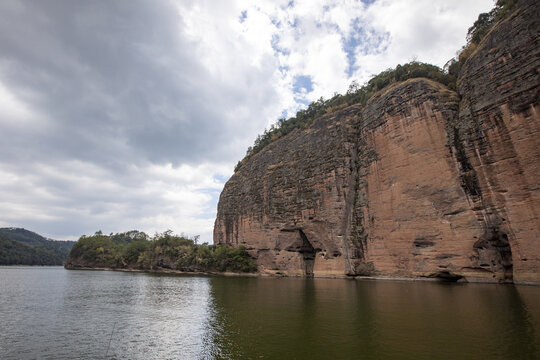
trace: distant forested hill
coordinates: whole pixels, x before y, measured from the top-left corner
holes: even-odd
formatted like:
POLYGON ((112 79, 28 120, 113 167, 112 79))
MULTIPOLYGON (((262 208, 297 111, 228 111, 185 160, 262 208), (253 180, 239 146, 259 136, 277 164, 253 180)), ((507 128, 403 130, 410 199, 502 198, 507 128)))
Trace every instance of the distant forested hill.
POLYGON ((75 242, 73 241, 57 241, 48 239, 40 235, 22 228, 0 228, 0 265, 63 265, 68 255, 75 242))

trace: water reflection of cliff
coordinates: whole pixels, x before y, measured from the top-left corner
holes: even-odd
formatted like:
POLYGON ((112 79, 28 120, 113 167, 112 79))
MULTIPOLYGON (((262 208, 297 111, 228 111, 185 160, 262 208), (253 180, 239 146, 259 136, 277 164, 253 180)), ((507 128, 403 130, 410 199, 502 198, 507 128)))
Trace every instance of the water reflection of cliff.
POLYGON ((538 288, 484 285, 451 285, 435 283, 385 282, 368 282, 315 279, 227 279, 215 278, 210 281, 214 315, 210 324, 212 332, 211 356, 215 358, 256 359, 292 358, 303 359, 335 358, 366 359, 389 358, 413 359, 456 358, 481 359, 537 358, 540 354, 538 329, 540 318, 540 307, 537 300, 540 292, 538 288))

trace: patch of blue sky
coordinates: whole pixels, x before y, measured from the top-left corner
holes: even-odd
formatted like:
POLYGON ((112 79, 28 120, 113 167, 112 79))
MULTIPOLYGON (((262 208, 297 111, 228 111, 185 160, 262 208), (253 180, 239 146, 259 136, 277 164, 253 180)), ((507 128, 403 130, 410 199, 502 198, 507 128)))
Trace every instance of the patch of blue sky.
POLYGON ((293 82, 293 91, 295 94, 298 93, 308 93, 312 91, 313 91, 313 84, 310 76, 302 75, 298 75, 294 77, 293 82))
POLYGON ((385 51, 388 45, 389 33, 378 33, 371 29, 366 29, 366 28, 357 17, 352 24, 352 30, 348 37, 342 37, 343 48, 347 56, 348 65, 347 74, 350 77, 359 67, 356 63, 356 54, 360 53, 364 55, 375 53, 381 53, 385 51))
POLYGON ((275 34, 272 35, 271 45, 272 49, 277 53, 284 55, 288 55, 290 54, 290 50, 286 48, 280 47, 279 44, 280 39, 279 35, 275 34))
POLYGON ((278 29, 280 29, 282 24, 280 20, 276 17, 270 17, 270 20, 272 24, 273 25, 278 29))
POLYGON ((342 37, 343 48, 346 54, 348 63, 347 74, 349 78, 358 67, 355 64, 356 60, 355 51, 356 47, 360 45, 360 37, 358 36, 358 32, 361 28, 358 27, 360 22, 358 18, 353 21, 353 29, 348 37, 342 37))
POLYGON ((288 25, 294 28, 297 28, 299 23, 299 18, 295 16, 292 22, 291 21, 287 21, 288 25))
MULTIPOLYGON (((304 109, 308 107, 311 102, 309 100, 302 96, 299 96, 299 94, 295 94, 294 97, 295 102, 298 106, 299 104, 298 109, 304 109)), ((295 114, 296 112, 293 113, 288 116, 295 116, 295 114)))
POLYGON ((241 14, 239 18, 240 23, 243 23, 247 18, 247 10, 243 10, 241 13, 241 14))

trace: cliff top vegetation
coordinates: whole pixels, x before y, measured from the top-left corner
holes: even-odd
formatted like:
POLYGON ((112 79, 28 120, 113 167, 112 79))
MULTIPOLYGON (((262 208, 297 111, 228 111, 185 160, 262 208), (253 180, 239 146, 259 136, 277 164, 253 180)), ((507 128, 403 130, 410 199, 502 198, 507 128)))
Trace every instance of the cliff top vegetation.
POLYGON ((515 6, 516 0, 497 0, 494 8, 489 13, 481 13, 473 24, 468 30, 466 43, 458 52, 456 57, 448 61, 445 67, 447 73, 456 77, 458 76, 463 65, 474 52, 481 41, 489 31, 493 28, 494 24, 506 17, 515 6))
POLYGON ((235 172, 239 170, 248 159, 259 152, 269 144, 297 129, 303 129, 310 125, 315 118, 353 104, 360 104, 364 107, 371 96, 389 85, 415 78, 427 78, 442 84, 456 91, 456 83, 462 66, 474 51, 476 47, 497 21, 501 20, 514 7, 516 0, 497 0, 494 8, 488 13, 481 13, 475 22, 468 30, 467 43, 458 53, 456 57, 447 62, 444 69, 434 65, 415 61, 388 69, 376 75, 360 87, 356 80, 351 83, 348 90, 344 95, 336 93, 332 98, 326 100, 321 97, 317 101, 310 103, 306 109, 299 110, 294 117, 287 119, 281 118, 262 134, 258 135, 253 145, 248 148, 245 157, 236 164, 235 172))

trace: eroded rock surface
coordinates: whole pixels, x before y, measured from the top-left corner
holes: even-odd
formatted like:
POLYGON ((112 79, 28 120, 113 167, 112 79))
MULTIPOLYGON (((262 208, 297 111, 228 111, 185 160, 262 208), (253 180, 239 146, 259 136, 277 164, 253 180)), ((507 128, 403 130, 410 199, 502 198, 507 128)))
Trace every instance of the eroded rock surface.
POLYGON ((537 1, 523 1, 512 14, 496 26, 483 40, 473 56, 466 62, 458 85, 461 98, 459 110, 459 120, 456 125, 455 140, 458 162, 468 201, 484 231, 476 243, 472 269, 503 272, 506 279, 524 282, 540 280, 540 227, 539 222, 540 200, 540 35, 540 7, 537 1))
POLYGON ((356 150, 357 124, 360 108, 354 106, 317 119, 307 130, 297 130, 267 146, 264 150, 252 157, 228 182, 221 195, 214 232, 214 242, 235 245, 245 245, 256 257, 262 271, 281 272, 289 274, 312 274, 320 271, 326 274, 343 274, 345 263, 350 257, 347 253, 346 234, 348 227, 348 216, 354 195, 354 184, 351 176, 352 158, 356 150))
POLYGON ((252 157, 228 181, 221 195, 214 231, 214 242, 246 246, 257 262, 261 272, 311 276, 362 276, 435 277, 447 280, 514 282, 540 282, 540 120, 540 82, 539 5, 534 1, 521 1, 513 12, 487 35, 463 67, 456 92, 427 79, 415 79, 394 85, 375 95, 363 109, 358 104, 317 118, 307 129, 297 130, 274 142, 252 157))

